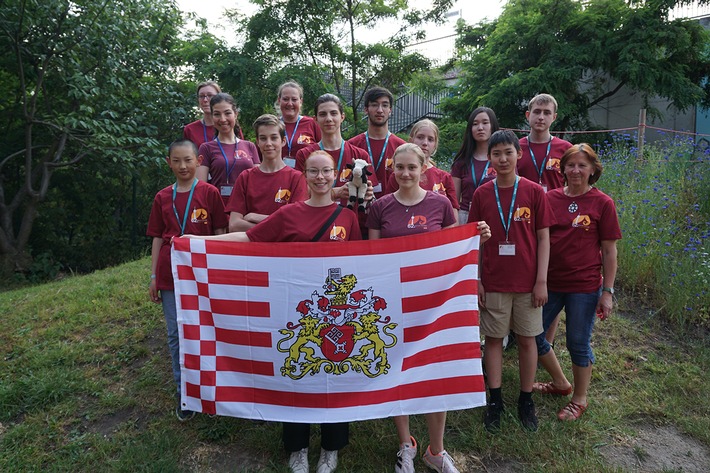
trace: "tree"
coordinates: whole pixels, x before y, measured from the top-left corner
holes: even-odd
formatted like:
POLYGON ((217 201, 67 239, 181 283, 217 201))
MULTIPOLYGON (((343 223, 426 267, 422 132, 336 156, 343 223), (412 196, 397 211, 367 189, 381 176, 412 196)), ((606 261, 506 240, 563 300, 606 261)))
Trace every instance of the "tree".
POLYGON ((494 109, 501 122, 511 126, 521 124, 527 101, 537 93, 551 93, 563 104, 558 117, 558 129, 588 127, 588 110, 625 86, 640 93, 646 99, 655 95, 668 99, 681 111, 698 103, 709 103, 710 88, 703 80, 710 75, 710 62, 708 56, 710 41, 708 34, 698 22, 690 20, 669 20, 669 12, 675 5, 689 2, 673 0, 626 1, 622 0, 593 0, 582 2, 571 0, 510 0, 497 20, 472 26, 460 24, 458 30, 459 60, 457 64, 463 75, 457 86, 458 95, 446 104, 446 111, 465 118, 476 106, 485 105, 494 109))
POLYGON ((53 174, 59 169, 74 169, 88 159, 105 161, 124 168, 127 173, 140 164, 162 157, 166 152, 158 140, 159 129, 173 125, 175 105, 185 101, 173 82, 165 79, 171 76, 170 52, 176 43, 181 22, 180 14, 171 0, 12 0, 0 3, 0 40, 2 71, 0 75, 0 121, 6 140, 0 155, 0 262, 4 270, 26 270, 31 260, 27 245, 36 219, 51 188, 53 174))
POLYGON ((255 14, 240 24, 246 39, 241 54, 266 65, 266 76, 286 66, 314 68, 329 88, 348 100, 352 106, 354 123, 358 123, 358 111, 364 91, 373 84, 393 88, 409 79, 412 73, 429 68, 430 62, 419 54, 404 51, 412 39, 422 39, 425 33, 418 28, 428 23, 440 21, 452 4, 452 0, 434 0, 430 10, 410 9, 407 0, 380 0, 368 1, 346 0, 250 0, 259 8, 255 14), (387 38, 376 42, 366 40, 387 20, 398 24, 387 38))

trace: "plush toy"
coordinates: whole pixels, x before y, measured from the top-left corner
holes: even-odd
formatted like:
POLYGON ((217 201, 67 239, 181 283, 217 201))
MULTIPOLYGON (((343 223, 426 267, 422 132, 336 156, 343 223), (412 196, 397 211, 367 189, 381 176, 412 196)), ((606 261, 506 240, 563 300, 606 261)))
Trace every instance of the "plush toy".
POLYGON ((352 164, 347 164, 346 167, 351 170, 350 180, 347 183, 349 194, 349 201, 347 205, 348 209, 353 209, 356 199, 358 203, 358 210, 365 212, 364 198, 367 188, 368 180, 367 176, 372 174, 368 168, 371 165, 366 161, 362 159, 355 159, 352 164))

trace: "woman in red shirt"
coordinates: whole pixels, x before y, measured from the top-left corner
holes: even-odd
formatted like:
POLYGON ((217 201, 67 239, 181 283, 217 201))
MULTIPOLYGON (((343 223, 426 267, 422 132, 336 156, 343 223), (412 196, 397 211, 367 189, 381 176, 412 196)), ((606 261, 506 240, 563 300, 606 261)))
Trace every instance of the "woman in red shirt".
POLYGON ((565 186, 551 190, 546 195, 557 222, 550 229, 550 256, 548 272, 548 301, 543 308, 543 333, 536 337, 539 361, 552 377, 552 382, 533 384, 533 390, 545 394, 572 396, 568 404, 558 412, 558 419, 571 422, 582 416, 588 406, 587 392, 595 359, 590 343, 596 314, 602 321, 609 316, 613 306, 614 285, 617 267, 616 241, 622 237, 614 202, 611 198, 594 187, 603 169, 596 153, 588 144, 579 144, 567 149, 559 162, 565 186), (567 379, 545 334, 564 307, 566 315, 566 345, 571 357, 574 387, 567 379))

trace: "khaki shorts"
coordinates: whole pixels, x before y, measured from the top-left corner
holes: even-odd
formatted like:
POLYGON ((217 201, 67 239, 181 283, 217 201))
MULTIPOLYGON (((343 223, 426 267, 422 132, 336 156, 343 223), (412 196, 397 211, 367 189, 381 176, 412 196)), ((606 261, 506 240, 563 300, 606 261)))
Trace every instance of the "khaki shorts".
POLYGON ((514 331, 517 335, 535 337, 543 332, 542 315, 542 307, 534 308, 532 304, 532 293, 504 293, 486 292, 486 308, 480 308, 480 332, 484 335, 495 338, 503 338, 508 335, 510 330, 514 331))

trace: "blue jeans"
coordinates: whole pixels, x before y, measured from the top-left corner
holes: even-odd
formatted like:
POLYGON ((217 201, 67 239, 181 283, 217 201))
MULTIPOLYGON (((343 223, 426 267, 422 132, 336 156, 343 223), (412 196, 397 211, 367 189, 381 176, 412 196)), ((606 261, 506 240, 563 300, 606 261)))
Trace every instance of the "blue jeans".
POLYGON ((543 308, 543 332, 536 337, 538 356, 542 356, 550 352, 551 346, 545 338, 545 333, 564 307, 566 314, 566 345, 574 365, 581 367, 586 367, 594 363, 595 359, 590 343, 596 316, 596 309, 601 293, 601 287, 594 293, 572 293, 548 292, 548 301, 543 308))
POLYGON ((173 377, 177 385, 177 394, 179 399, 181 392, 181 377, 180 364, 179 339, 175 294, 175 290, 161 290, 162 306, 166 323, 168 344, 172 362, 173 377))

